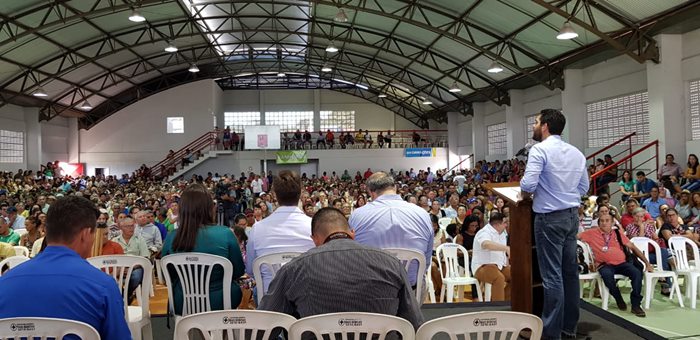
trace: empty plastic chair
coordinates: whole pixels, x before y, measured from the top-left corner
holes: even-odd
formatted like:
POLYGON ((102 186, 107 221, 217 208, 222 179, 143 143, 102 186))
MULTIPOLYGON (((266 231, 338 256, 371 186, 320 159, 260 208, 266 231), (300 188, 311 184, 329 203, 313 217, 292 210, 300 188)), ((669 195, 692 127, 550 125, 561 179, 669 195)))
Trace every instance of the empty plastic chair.
POLYGON ((419 328, 416 334, 416 339, 425 340, 431 340, 437 333, 446 333, 452 339, 457 339, 460 334, 466 339, 471 339, 474 337, 477 339, 517 339, 521 331, 526 330, 531 330, 530 339, 540 339, 542 334, 543 326, 542 320, 538 317, 530 314, 515 312, 475 312, 448 316, 432 320, 425 323, 419 328), (497 333, 500 333, 500 337, 497 337, 497 333))
POLYGON ((175 330, 174 339, 183 340, 190 340, 189 334, 191 330, 196 329, 200 331, 204 336, 204 340, 223 339, 225 333, 228 339, 248 339, 244 336, 246 331, 253 332, 249 339, 269 339, 273 330, 278 329, 283 329, 288 331, 292 324, 298 320, 289 315, 275 312, 252 310, 227 310, 225 311, 215 311, 196 314, 184 317, 178 322, 175 330))
POLYGON ((696 309, 698 297, 698 285, 700 282, 700 267, 692 265, 689 260, 688 247, 692 252, 693 259, 700 259, 700 252, 697 245, 689 239, 681 236, 674 236, 669 239, 669 246, 675 258, 676 267, 675 271, 677 275, 685 277, 686 296, 690 299, 692 309, 696 309))
MULTIPOLYGON (((654 288, 659 278, 673 278, 673 283, 671 289, 671 300, 673 297, 674 293, 678 294, 677 298, 681 307, 683 307, 683 298, 679 288, 678 278, 675 272, 660 270, 661 266, 661 261, 659 258, 653 272, 644 271, 644 282, 645 290, 644 295, 645 305, 645 309, 649 309, 651 302, 653 299, 654 288)), ((655 254, 661 254, 660 247, 656 242, 649 238, 645 237, 633 237, 631 240, 635 245, 643 253, 647 260, 649 260, 649 246, 652 246, 655 250, 655 254)))
POLYGON ((452 303, 453 301, 455 287, 465 286, 474 284, 477 288, 478 300, 483 301, 482 293, 479 281, 475 278, 471 277, 469 268, 465 268, 460 275, 460 268, 457 257, 462 256, 466 266, 469 262, 469 256, 467 251, 463 246, 452 243, 446 243, 439 246, 436 250, 437 259, 442 277, 443 283, 440 295, 440 302, 442 302, 445 296, 445 292, 447 292, 447 303, 452 303), (443 261, 446 268, 443 272, 443 261))
POLYGON ((19 339, 24 338, 29 339, 33 339, 37 338, 42 339, 52 338, 57 339, 62 339, 68 335, 76 335, 82 340, 100 340, 99 333, 91 326, 85 323, 78 321, 54 318, 39 318, 20 317, 14 318, 0 319, 0 339, 9 339, 7 338, 19 339))
POLYGON ((150 261, 144 257, 128 255, 105 255, 86 259, 89 263, 111 276, 115 279, 123 297, 126 318, 133 340, 141 340, 142 338, 149 340, 153 339, 149 306, 150 294, 150 290, 152 286, 152 275, 149 274, 153 271, 150 261), (138 265, 143 269, 143 280, 140 286, 135 291, 139 302, 139 306, 129 306, 128 284, 134 270, 138 265))

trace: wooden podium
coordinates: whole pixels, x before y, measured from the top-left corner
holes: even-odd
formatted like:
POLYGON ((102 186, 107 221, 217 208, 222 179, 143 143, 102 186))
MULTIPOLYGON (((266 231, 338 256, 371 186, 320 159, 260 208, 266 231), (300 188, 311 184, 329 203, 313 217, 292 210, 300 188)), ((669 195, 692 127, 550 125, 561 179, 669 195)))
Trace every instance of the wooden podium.
POLYGON ((510 262, 511 266, 511 309, 518 312, 522 312, 540 316, 542 312, 543 298, 543 287, 538 265, 535 245, 532 204, 531 199, 518 201, 516 195, 519 191, 519 183, 514 181, 509 183, 496 183, 486 184, 485 187, 491 190, 505 201, 510 210, 509 217, 509 243, 511 250, 510 262))

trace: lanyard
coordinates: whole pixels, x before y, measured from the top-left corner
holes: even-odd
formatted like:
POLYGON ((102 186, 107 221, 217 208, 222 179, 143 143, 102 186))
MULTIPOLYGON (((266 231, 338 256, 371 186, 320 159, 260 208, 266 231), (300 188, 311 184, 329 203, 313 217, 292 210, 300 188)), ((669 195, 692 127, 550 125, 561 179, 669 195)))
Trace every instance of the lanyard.
POLYGON ((339 239, 349 239, 350 237, 351 236, 344 232, 337 232, 330 235, 325 239, 324 244, 327 243, 332 240, 339 239))
POLYGON ((612 233, 604 233, 602 234, 605 244, 605 245, 602 249, 603 252, 607 252, 609 248, 609 244, 612 237, 612 233))

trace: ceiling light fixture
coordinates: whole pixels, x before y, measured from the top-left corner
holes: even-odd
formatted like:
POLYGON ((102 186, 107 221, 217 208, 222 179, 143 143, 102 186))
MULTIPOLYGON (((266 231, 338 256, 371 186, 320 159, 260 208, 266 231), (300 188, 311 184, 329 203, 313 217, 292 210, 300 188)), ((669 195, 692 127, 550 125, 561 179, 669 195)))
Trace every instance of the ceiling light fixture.
POLYGON ((341 8, 337 14, 336 15, 334 19, 335 22, 344 23, 348 22, 348 18, 346 14, 342 8, 341 8))
POLYGON ((171 43, 169 43, 167 47, 164 49, 166 52, 173 53, 178 51, 178 48, 171 43))
POLYGON ((570 22, 568 21, 563 24, 563 25, 558 34, 556 38, 560 40, 570 40, 578 37, 578 35, 573 28, 570 22))
POLYGON ((429 100, 425 99, 422 103, 424 105, 431 105, 434 103, 429 100))
POLYGON ((386 98, 387 96, 387 94, 382 93, 377 96, 380 98, 386 98))
POLYGON ((323 67, 322 65, 321 71, 324 72, 330 72, 332 71, 332 67, 328 66, 329 65, 324 65, 323 67))
POLYGON ((500 64, 499 65, 498 61, 494 60, 489 67, 487 71, 490 73, 499 73, 503 71, 504 70, 500 64))
POLYGON ((279 72, 277 75, 277 77, 284 77, 287 75, 283 72, 279 72))
POLYGON ((189 72, 196 73, 200 71, 200 70, 197 65, 193 63, 193 65, 192 63, 188 70, 189 72))
POLYGON ((330 43, 326 49, 324 50, 327 52, 331 53, 335 53, 339 51, 339 49, 338 48, 334 46, 333 42, 330 42, 330 43))
POLYGON ((81 104, 79 108, 85 110, 89 110, 93 109, 93 106, 86 100, 84 100, 82 104, 81 104))
POLYGON ((36 90, 32 93, 33 96, 38 97, 47 97, 48 95, 43 88, 44 87, 38 86, 36 90))
POLYGON ((134 9, 128 19, 133 22, 142 22, 146 20, 146 18, 140 14, 140 13, 138 10, 134 9))
POLYGON ((457 82, 454 82, 448 91, 452 93, 454 93, 461 92, 461 88, 459 88, 457 82))

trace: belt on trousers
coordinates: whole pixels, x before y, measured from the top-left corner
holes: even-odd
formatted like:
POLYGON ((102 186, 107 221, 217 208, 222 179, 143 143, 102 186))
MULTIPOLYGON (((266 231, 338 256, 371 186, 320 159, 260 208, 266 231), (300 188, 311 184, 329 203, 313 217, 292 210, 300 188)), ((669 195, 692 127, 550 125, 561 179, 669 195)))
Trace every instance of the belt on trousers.
POLYGON ((578 207, 570 207, 572 208, 568 208, 554 211, 546 213, 536 213, 534 214, 541 215, 550 215, 558 213, 577 211, 578 211, 578 207))

